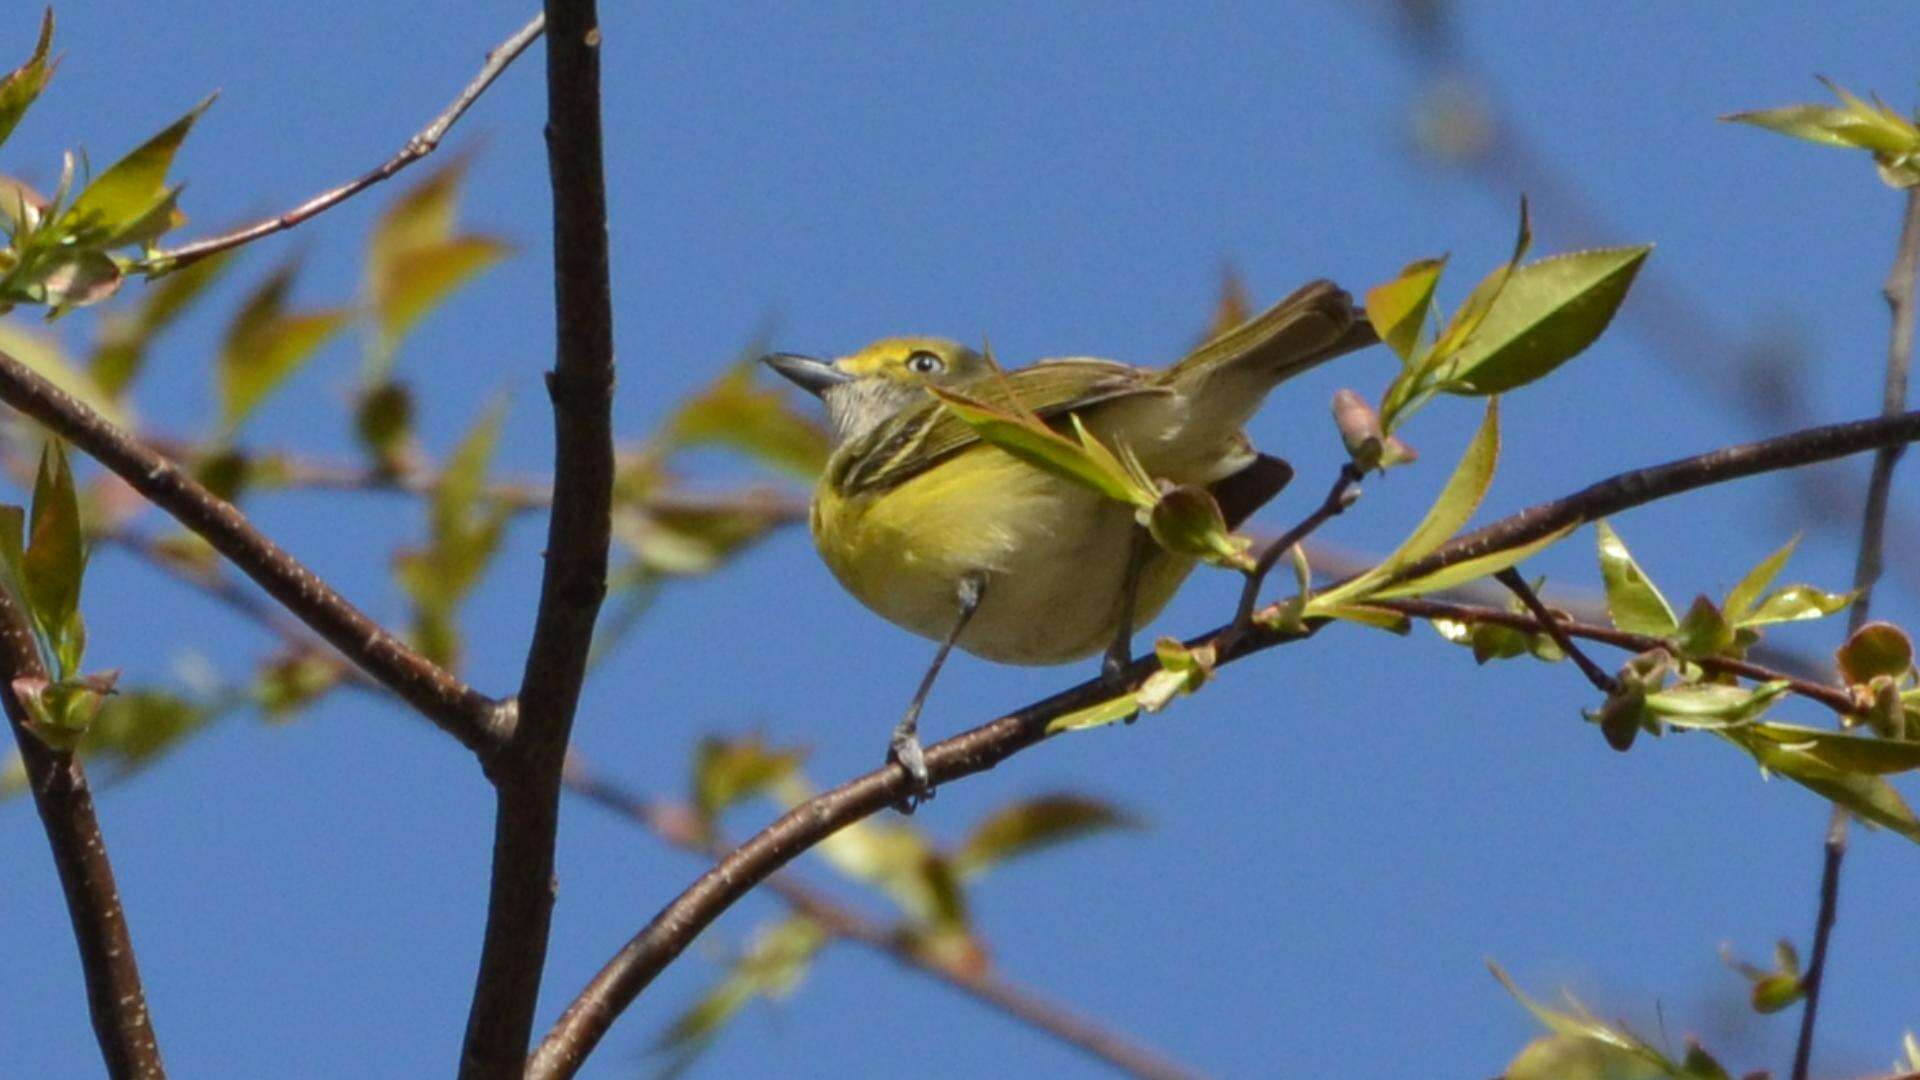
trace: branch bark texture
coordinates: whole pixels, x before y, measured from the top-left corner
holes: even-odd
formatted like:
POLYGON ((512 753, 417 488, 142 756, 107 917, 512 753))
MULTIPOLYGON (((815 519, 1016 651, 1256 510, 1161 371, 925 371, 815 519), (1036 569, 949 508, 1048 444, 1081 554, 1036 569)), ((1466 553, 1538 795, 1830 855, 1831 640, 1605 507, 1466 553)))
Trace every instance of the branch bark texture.
POLYGON ((44 681, 49 677, 24 613, 7 589, 0 588, 0 699, 16 739, 31 793, 54 859, 80 955, 91 1020, 108 1074, 115 1078, 163 1078, 166 1072, 151 1021, 128 926, 85 773, 74 752, 52 748, 29 728, 29 714, 17 695, 16 680, 44 681))
POLYGON ((555 416, 556 452, 545 567, 535 625, 518 698, 519 719, 512 738, 485 762, 497 796, 493 867, 486 932, 462 1060, 463 1077, 518 1077, 524 1067, 548 944, 554 895, 553 870, 563 763, 599 610, 606 592, 614 463, 611 411, 614 378, 611 292, 600 107, 600 29, 593 0, 549 0, 546 6, 548 115, 546 135, 553 202, 556 364, 547 381, 555 416))

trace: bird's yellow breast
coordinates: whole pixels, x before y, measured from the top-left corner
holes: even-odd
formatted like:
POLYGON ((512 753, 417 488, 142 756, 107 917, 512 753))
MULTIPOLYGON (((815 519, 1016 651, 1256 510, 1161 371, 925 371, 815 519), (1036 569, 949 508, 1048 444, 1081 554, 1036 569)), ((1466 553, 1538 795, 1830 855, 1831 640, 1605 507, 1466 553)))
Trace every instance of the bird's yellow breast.
MULTIPOLYGON (((986 581, 984 600, 957 644, 978 656, 1009 663, 1054 665, 1087 656, 1106 648, 1120 628, 1125 573, 1134 521, 1132 508, 1023 462, 992 445, 978 444, 893 487, 845 495, 823 480, 812 507, 812 530, 821 555, 841 583, 863 603, 894 623, 936 640, 950 632, 957 616, 956 587, 966 573, 983 573, 986 581)), ((1157 614, 1192 568, 1192 561, 1153 548, 1141 576, 1132 622, 1136 628, 1157 614)), ((1207 463, 1204 473, 1230 471, 1239 463, 1223 459, 1207 463)), ((1194 475, 1194 482, 1211 482, 1215 475, 1194 475)))

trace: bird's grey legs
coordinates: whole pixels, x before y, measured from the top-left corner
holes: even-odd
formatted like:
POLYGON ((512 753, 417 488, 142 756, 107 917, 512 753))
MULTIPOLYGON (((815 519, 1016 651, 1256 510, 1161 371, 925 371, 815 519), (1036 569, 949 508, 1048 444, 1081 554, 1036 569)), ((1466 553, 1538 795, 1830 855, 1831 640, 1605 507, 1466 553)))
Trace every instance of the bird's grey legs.
POLYGON ((1102 678, 1111 688, 1118 688, 1122 675, 1132 659, 1131 645, 1134 632, 1134 619, 1138 591, 1145 564, 1152 553, 1153 542, 1146 529, 1136 524, 1130 530, 1127 560, 1122 583, 1121 609, 1118 629, 1102 660, 1102 678))
POLYGON ((937 651, 905 713, 892 732, 888 760, 901 764, 915 788, 895 806, 903 813, 912 813, 920 803, 932 798, 934 791, 917 734, 918 719, 932 686, 950 651, 977 610, 985 594, 985 574, 974 572, 962 577, 957 591, 958 613, 952 629, 937 651))

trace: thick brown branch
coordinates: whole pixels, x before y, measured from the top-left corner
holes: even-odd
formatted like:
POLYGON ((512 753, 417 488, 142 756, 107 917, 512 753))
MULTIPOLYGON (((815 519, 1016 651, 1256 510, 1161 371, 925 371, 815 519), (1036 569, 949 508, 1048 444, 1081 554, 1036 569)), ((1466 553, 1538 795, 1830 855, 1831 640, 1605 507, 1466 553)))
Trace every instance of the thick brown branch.
POLYGON ((127 924, 84 770, 74 752, 52 748, 30 729, 30 715, 17 695, 16 680, 44 682, 48 676, 25 616, 8 590, 0 587, 0 701, 10 722, 34 801, 51 849, 79 950, 91 1020, 110 1077, 161 1078, 165 1074, 127 924))
MULTIPOLYGON (((1897 255, 1882 289, 1890 309, 1891 327, 1883 385, 1882 415, 1896 415, 1906 408, 1909 372, 1914 344, 1916 275, 1920 273, 1920 187, 1908 191, 1897 255)), ((1826 833, 1815 930, 1809 964, 1801 982, 1806 992, 1792 1070, 1793 1080, 1806 1080, 1810 1067, 1811 1052, 1831 932, 1836 921, 1840 872, 1847 845, 1848 817, 1836 803, 1830 814, 1826 833)), ((1881 574, 1885 533, 1892 477, 1905 445, 1883 446, 1876 454, 1866 499, 1854 581, 1859 596, 1849 613, 1849 635, 1867 623, 1873 589, 1881 574)))
POLYGON ((509 718, 499 705, 410 648, 356 608, 315 573, 260 532, 240 510, 206 490, 174 463, 113 426, 82 402, 51 384, 13 357, 0 352, 0 399, 89 454, 146 498, 205 540, 341 653, 471 749, 482 753, 499 743, 509 718))
POLYGON ((611 418, 614 372, 608 240, 600 110, 600 30, 594 0, 547 0, 548 159, 553 197, 556 364, 547 381, 557 426, 553 497, 538 611, 519 695, 519 725, 512 740, 487 763, 498 801, 487 926, 462 1057, 462 1077, 518 1077, 523 1069, 547 950, 554 894, 553 871, 561 770, 587 662, 595 622, 607 589, 614 458, 611 418))
MULTIPOLYGON (((1194 1077, 1197 1073, 1038 994, 987 973, 944 962, 915 948, 887 925, 863 915, 787 874, 774 874, 765 884, 793 910, 814 920, 830 934, 880 953, 909 971, 931 977, 1131 1076, 1168 1080, 1194 1077)), ((594 773, 576 755, 569 758, 564 781, 569 792, 637 822, 665 842, 694 854, 716 857, 725 854, 726 845, 717 845, 703 829, 689 806, 645 799, 594 773)))
POLYGON ((294 227, 347 200, 435 151, 450 129, 504 71, 541 34, 545 21, 544 15, 538 15, 487 54, 480 71, 442 113, 405 143, 401 150, 380 165, 353 180, 315 196, 287 212, 227 233, 196 241, 175 249, 159 251, 143 261, 137 269, 165 272, 174 271, 218 253, 294 227))
MULTIPOLYGON (((572 1076, 621 1012, 723 911, 799 854, 852 822, 868 817, 905 796, 912 786, 903 768, 891 765, 846 782, 785 814, 726 856, 666 906, 600 970, 569 1006, 531 1058, 527 1076, 543 1080, 572 1076)), ((1414 571, 1419 573, 1551 533, 1568 524, 1619 511, 1683 491, 1767 471, 1788 468, 1920 438, 1919 412, 1807 430, 1764 442, 1728 448, 1610 478, 1569 497, 1533 507, 1445 545, 1414 571)), ((1093 679, 930 747, 925 756, 932 781, 942 784, 983 771, 1048 737, 1050 721, 1115 695, 1106 679, 1093 679)), ((1311 636, 1319 627, 1280 631, 1258 625, 1242 633, 1231 622, 1191 641, 1219 644, 1219 666, 1273 646, 1311 636)), ((1156 659, 1142 658, 1122 672, 1123 685, 1135 686, 1159 665, 1156 659)))

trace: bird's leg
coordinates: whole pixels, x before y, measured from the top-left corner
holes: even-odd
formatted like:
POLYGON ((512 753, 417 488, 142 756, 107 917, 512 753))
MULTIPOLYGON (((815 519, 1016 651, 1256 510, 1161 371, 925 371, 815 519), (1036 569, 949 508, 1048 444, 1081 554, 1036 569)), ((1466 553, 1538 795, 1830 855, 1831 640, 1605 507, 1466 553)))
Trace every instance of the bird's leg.
POLYGON ((912 814, 919 804, 932 798, 934 792, 917 733, 918 719, 932 686, 950 651, 979 607, 985 592, 985 574, 975 572, 962 576, 957 592, 958 613, 952 629, 937 651, 905 713, 891 735, 888 760, 899 764, 907 771, 914 789, 895 805, 904 814, 912 814))
POLYGON ((1140 581, 1145 564, 1152 553, 1152 539, 1145 528, 1135 524, 1130 529, 1127 560, 1122 581, 1120 619, 1114 638, 1105 652, 1102 662, 1102 679, 1110 689, 1119 689, 1124 671, 1132 661, 1131 643, 1134 633, 1134 618, 1140 581))

